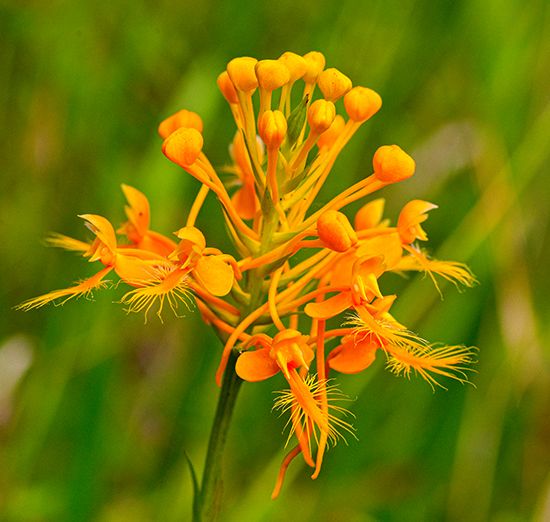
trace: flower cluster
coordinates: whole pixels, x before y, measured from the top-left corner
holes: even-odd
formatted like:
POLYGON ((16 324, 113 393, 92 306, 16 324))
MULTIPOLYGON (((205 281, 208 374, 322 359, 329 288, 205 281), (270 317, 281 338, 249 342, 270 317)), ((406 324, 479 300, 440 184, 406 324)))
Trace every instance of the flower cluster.
POLYGON ((63 302, 106 286, 105 277, 113 271, 131 289, 121 298, 128 311, 161 314, 165 303, 177 314, 179 304, 196 305, 206 323, 216 329, 225 343, 216 377, 219 385, 225 371, 234 371, 247 382, 262 381, 280 373, 289 387, 277 396, 275 407, 289 413, 290 436, 297 443, 284 460, 273 496, 279 492, 287 465, 300 453, 313 470, 313 479, 319 474, 327 445, 354 429, 346 422, 341 394, 329 377, 331 371, 350 374, 366 370, 381 351, 391 372, 407 376, 416 372, 435 387, 440 376, 466 381, 467 364, 471 362, 471 350, 462 346, 431 345, 398 321, 390 312, 397 295, 384 295, 379 282, 390 272, 420 271, 428 274, 437 286, 436 277, 470 287, 475 280, 470 271, 461 263, 432 259, 417 245, 428 238, 422 224, 436 204, 414 199, 403 207, 394 226, 383 217, 384 199, 367 200, 351 222, 341 209, 413 174, 416 162, 397 145, 380 146, 373 157, 373 172, 321 206, 316 200, 339 154, 358 129, 381 108, 381 97, 368 87, 352 86, 351 80, 336 68, 325 68, 325 57, 317 51, 301 56, 288 51, 275 60, 260 60, 248 57, 232 59, 216 81, 229 106, 237 128, 230 150, 232 164, 221 177, 203 152, 203 122, 197 114, 183 109, 161 123, 162 153, 199 182, 198 194, 174 240, 150 229, 150 210, 147 198, 135 188, 123 184, 127 220, 117 231, 106 218, 91 213, 80 216, 95 237, 88 243, 57 234, 49 239, 50 244, 80 253, 91 262, 97 261, 103 266, 97 274, 69 288, 48 293, 19 305, 25 311, 53 301, 63 302), (194 224, 210 191, 218 199, 234 250, 230 255, 208 245, 204 235, 194 224), (328 327, 333 318, 341 318, 337 328, 328 327), (236 365, 228 367, 230 357, 236 358, 236 365))

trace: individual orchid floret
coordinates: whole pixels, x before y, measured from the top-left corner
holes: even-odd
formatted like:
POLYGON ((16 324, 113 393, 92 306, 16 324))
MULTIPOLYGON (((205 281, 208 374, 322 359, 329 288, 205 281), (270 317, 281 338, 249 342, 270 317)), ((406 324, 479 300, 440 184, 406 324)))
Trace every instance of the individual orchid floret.
POLYGON ((329 210, 322 214, 317 221, 317 231, 320 239, 326 247, 338 252, 344 252, 348 250, 357 243, 358 239, 355 231, 344 214, 335 210, 329 210))
POLYGON ((333 102, 345 95, 352 87, 352 82, 348 77, 336 69, 334 68, 330 68, 323 71, 319 76, 317 83, 325 99, 333 102))
POLYGON ((386 183, 395 183, 406 179, 412 176, 415 171, 415 161, 397 145, 387 145, 379 148, 374 155, 373 160, 374 173, 377 179, 386 183))
POLYGON ((195 128, 199 133, 203 133, 203 123, 201 118, 197 113, 184 109, 174 114, 161 122, 158 128, 158 132, 161 138, 166 139, 171 134, 180 128, 195 128))
POLYGON ((313 84, 317 81, 319 76, 324 69, 326 62, 325 58, 323 54, 317 51, 310 51, 303 56, 306 62, 306 70, 303 77, 304 81, 308 84, 313 84))
POLYGON ((403 208, 399 216, 397 228, 403 243, 408 244, 412 243, 416 240, 427 241, 428 239, 426 233, 421 226, 421 224, 428 219, 427 212, 437 208, 437 205, 421 200, 413 200, 406 204, 403 208))
POLYGON ((227 72, 235 88, 239 91, 248 93, 255 90, 258 86, 258 81, 255 70, 255 66, 258 61, 257 59, 250 57, 239 57, 241 58, 236 58, 230 61, 227 66, 227 72))
POLYGON ((188 167, 194 164, 198 158, 202 150, 203 144, 203 139, 202 135, 197 129, 189 127, 182 127, 170 134, 164 141, 162 151, 170 160, 184 168, 188 167))
POLYGON ((344 95, 344 105, 347 113, 351 120, 358 122, 363 122, 369 119, 380 110, 382 104, 382 100, 378 93, 370 89, 360 86, 356 86, 344 95))
POLYGON ((307 66, 307 62, 305 58, 295 53, 287 51, 282 54, 277 60, 285 65, 289 73, 289 81, 293 83, 302 78, 306 74, 307 66))

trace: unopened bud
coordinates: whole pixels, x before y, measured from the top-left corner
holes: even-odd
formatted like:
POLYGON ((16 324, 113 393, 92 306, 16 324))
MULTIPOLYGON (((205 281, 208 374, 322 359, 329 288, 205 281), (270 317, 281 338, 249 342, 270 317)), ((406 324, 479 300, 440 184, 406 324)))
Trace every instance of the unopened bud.
POLYGON ((323 54, 319 52, 315 51, 310 51, 302 57, 306 60, 306 71, 303 78, 306 83, 315 83, 318 77, 323 70, 326 62, 323 54))
POLYGON ((290 72, 284 63, 277 60, 261 60, 255 64, 255 72, 258 83, 262 89, 271 92, 281 87, 289 82, 290 78, 290 72))
POLYGON ((286 65, 290 75, 290 81, 294 82, 303 77, 306 72, 307 68, 307 63, 304 57, 298 55, 292 52, 285 52, 280 56, 278 60, 286 65))
POLYGON ((203 144, 203 138, 200 132, 192 128, 180 128, 168 136, 164 142, 162 148, 163 153, 172 161, 180 166, 185 167, 192 165, 196 160, 201 152, 203 144))
POLYGON ((285 139, 287 128, 287 122, 282 112, 277 110, 274 111, 268 110, 262 114, 258 123, 258 132, 264 143, 268 149, 277 149, 285 139))
POLYGON ((331 101, 327 101, 323 99, 318 99, 310 105, 307 116, 309 125, 312 131, 316 134, 321 134, 330 128, 336 116, 336 109, 334 105, 331 101))
POLYGON ((230 104, 235 104, 239 102, 237 93, 234 85, 227 71, 223 71, 217 78, 217 84, 222 94, 225 98, 230 104))
POLYGON ((331 101, 335 101, 348 92, 352 87, 352 82, 348 77, 336 69, 334 68, 330 68, 323 71, 319 76, 317 82, 320 89, 325 99, 331 101))
POLYGON ((203 124, 202 120, 198 114, 184 109, 179 111, 161 122, 158 128, 158 133, 164 140, 174 131, 182 127, 193 128, 202 133, 203 129, 203 124))
POLYGON ((382 104, 382 98, 374 91, 364 87, 358 86, 353 88, 345 95, 344 100, 345 109, 351 120, 358 122, 364 122, 374 115, 380 108, 382 104))
POLYGON ((254 58, 250 57, 241 57, 233 59, 229 62, 226 69, 228 74, 236 89, 245 92, 253 91, 258 85, 258 81, 255 72, 255 65, 258 61, 254 58))
POLYGON ((336 115, 330 127, 326 131, 322 133, 317 142, 319 149, 331 147, 338 137, 342 132, 345 126, 345 121, 341 115, 336 115))
POLYGON ((317 221, 317 230, 320 240, 329 248, 337 252, 345 252, 357 242, 357 236, 346 216, 341 212, 334 210, 330 210, 323 213, 317 221))
POLYGON ((415 161, 397 145, 388 145, 379 147, 374 155, 373 160, 374 173, 377 179, 383 182, 392 183, 406 179, 412 176, 415 171, 415 161))

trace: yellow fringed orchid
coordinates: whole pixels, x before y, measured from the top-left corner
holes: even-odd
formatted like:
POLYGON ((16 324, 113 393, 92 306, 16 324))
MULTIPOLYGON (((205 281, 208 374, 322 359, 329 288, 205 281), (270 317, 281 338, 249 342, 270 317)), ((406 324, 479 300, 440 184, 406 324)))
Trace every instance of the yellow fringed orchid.
MULTIPOLYGON (((159 318, 167 305, 177 316, 180 304, 190 311, 194 302, 206 324, 213 326, 224 344, 215 378, 226 406, 234 399, 241 379, 253 384, 281 373, 289 387, 276 395, 274 408, 289 415, 289 440, 294 436, 298 442, 283 459, 272 497, 279 496, 287 467, 299 453, 313 470, 312 478, 319 476, 326 448, 345 432, 353 434, 353 429, 344 419, 348 412, 338 402, 346 399, 329 377, 330 372, 353 374, 369 369, 380 351, 386 356, 388 370, 407 378, 416 373, 435 388, 441 377, 465 382, 473 356, 471 347, 433 345, 400 323, 390 312, 397 295, 385 295, 387 273, 426 272, 439 290, 436 275, 456 285, 472 286, 476 280, 464 263, 432 259, 417 243, 429 239, 422 226, 435 204, 415 199, 404 206, 394 227, 384 215, 385 199, 378 197, 368 200, 375 192, 415 175, 416 161, 397 144, 378 146, 372 160, 372 172, 331 198, 318 199, 345 146, 364 123, 369 122, 382 106, 381 97, 369 87, 353 86, 351 79, 334 67, 327 68, 323 53, 312 51, 302 56, 286 51, 278 59, 260 60, 246 56, 232 59, 216 80, 237 127, 230 150, 231 164, 222 170, 237 177, 221 177, 204 150, 203 121, 197 113, 183 109, 163 120, 158 127, 164 155, 197 182, 196 195, 182 222, 175 225, 177 241, 152 229, 148 197, 131 185, 123 185, 126 219, 118 231, 123 237, 119 243, 110 220, 95 214, 81 215, 94 237, 92 241, 82 241, 59 234, 50 235, 47 243, 76 253, 103 266, 96 274, 72 286, 25 301, 18 308, 27 310, 89 294, 107 285, 106 276, 113 273, 130 288, 121 299, 127 311, 147 314, 154 308, 159 318), (223 217, 215 226, 225 226, 232 245, 231 254, 208 245, 196 222, 208 197, 217 198, 223 217), (351 222, 346 208, 356 202, 362 204, 351 222), (326 323, 340 321, 340 327, 330 329, 326 323)), ((199 501, 214 497, 211 470, 207 465, 199 501)), ((226 438, 215 435, 226 411, 217 415, 209 456, 222 453, 214 447, 226 438)))

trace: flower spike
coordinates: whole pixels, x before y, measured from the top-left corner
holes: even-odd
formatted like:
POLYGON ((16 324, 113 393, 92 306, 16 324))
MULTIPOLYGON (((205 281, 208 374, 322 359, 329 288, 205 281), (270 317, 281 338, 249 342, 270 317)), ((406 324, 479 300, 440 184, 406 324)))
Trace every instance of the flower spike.
MULTIPOLYGON (((439 290, 438 279, 468 287, 477 281, 464 263, 434 259, 417 245, 429 239, 422 225, 436 205, 417 199, 406 204, 397 218, 384 216, 385 199, 376 193, 415 174, 415 160, 397 145, 379 145, 372 159, 372 169, 339 193, 327 198, 327 181, 338 168, 339 155, 363 124, 375 119, 383 104, 379 94, 366 86, 354 86, 351 79, 327 63, 323 54, 314 50, 302 56, 287 51, 277 58, 259 60, 246 56, 233 58, 215 80, 236 126, 229 152, 229 163, 218 170, 204 151, 203 121, 197 113, 183 108, 162 121, 158 128, 164 156, 193 176, 193 202, 180 212, 181 220, 173 224, 174 237, 152 229, 151 206, 145 194, 128 184, 121 185, 127 203, 117 231, 106 217, 90 213, 80 215, 92 235, 87 241, 56 234, 50 236, 47 244, 78 253, 88 261, 101 263, 96 274, 65 289, 56 290, 21 303, 18 309, 31 310, 53 302, 59 305, 107 286, 106 276, 113 273, 127 289, 120 301, 126 311, 144 314, 146 320, 154 312, 162 322, 164 311, 170 309, 177 318, 195 310, 224 342, 214 380, 222 389, 214 430, 225 428, 241 380, 252 386, 259 381, 284 382, 284 388, 275 398, 273 409, 287 416, 287 445, 293 440, 293 448, 284 456, 271 498, 280 496, 287 467, 300 455, 311 469, 311 479, 319 477, 327 448, 354 431, 342 401, 348 400, 331 374, 341 377, 368 370, 385 356, 387 369, 399 376, 419 375, 433 388, 445 386, 445 378, 467 383, 474 350, 460 345, 442 346, 425 340, 392 314, 398 295, 388 292, 387 273, 425 272, 439 290), (204 222, 225 230, 231 244, 228 252, 210 244, 210 235, 204 233, 204 222), (220 204, 221 214, 204 216, 203 209, 213 200, 220 204), (350 203, 359 208, 353 220, 348 211, 350 203)), ((224 437, 213 431, 198 505, 218 497, 211 464, 221 454, 224 437)), ((208 506, 200 505, 202 518, 208 506)))

